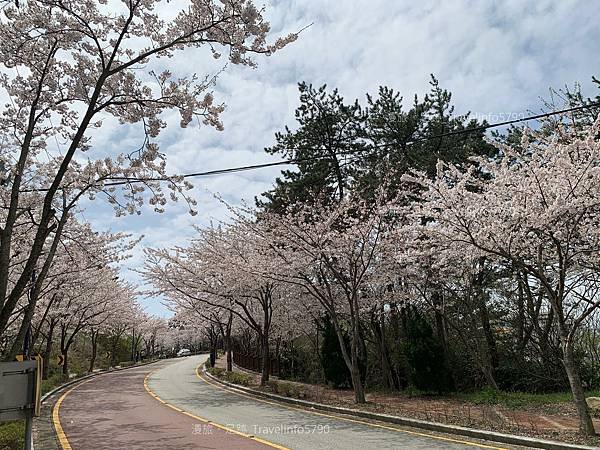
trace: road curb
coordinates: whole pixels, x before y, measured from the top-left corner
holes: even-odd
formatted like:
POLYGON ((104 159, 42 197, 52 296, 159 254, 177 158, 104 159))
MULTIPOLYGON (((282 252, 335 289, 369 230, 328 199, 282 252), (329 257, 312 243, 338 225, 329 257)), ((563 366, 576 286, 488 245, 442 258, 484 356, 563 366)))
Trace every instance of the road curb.
POLYGON ((291 404, 305 408, 330 412, 374 420, 431 431, 463 436, 506 444, 551 450, 598 450, 598 447, 583 446, 508 434, 438 423, 403 417, 362 411, 291 398, 264 392, 231 383, 220 379, 209 373, 203 364, 203 373, 212 380, 222 385, 239 390, 256 397, 266 398, 283 403, 291 404))

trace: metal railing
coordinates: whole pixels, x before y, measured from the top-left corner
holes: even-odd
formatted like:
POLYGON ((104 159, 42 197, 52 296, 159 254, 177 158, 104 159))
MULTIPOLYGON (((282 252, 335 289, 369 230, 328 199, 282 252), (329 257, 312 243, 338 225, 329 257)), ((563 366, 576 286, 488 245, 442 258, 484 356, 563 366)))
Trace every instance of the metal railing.
MULTIPOLYGON (((260 356, 244 354, 236 350, 233 350, 233 362, 238 366, 245 369, 256 372, 261 372, 261 358, 260 356)), ((272 357, 267 360, 269 370, 269 374, 275 376, 279 376, 280 372, 280 364, 278 359, 272 357)))

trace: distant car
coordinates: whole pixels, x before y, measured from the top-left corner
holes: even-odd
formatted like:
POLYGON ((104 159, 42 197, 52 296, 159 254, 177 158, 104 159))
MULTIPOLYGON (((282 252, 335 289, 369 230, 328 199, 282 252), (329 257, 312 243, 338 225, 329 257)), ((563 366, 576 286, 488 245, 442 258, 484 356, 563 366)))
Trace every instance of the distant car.
POLYGON ((185 348, 178 350, 177 355, 178 357, 189 356, 192 354, 191 350, 185 348))

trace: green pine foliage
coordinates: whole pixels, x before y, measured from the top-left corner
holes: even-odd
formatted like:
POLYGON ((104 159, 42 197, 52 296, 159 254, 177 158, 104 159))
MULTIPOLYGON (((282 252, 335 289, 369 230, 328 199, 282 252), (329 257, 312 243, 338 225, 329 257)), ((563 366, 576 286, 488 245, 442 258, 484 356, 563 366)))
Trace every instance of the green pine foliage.
POLYGON ((450 376, 444 362, 444 350, 442 345, 436 337, 431 326, 422 314, 415 308, 408 308, 407 312, 406 331, 407 337, 404 350, 410 370, 410 380, 412 385, 416 388, 422 391, 431 391, 440 393, 448 391, 451 387, 450 376))
POLYGON ((323 329, 322 333, 323 337, 320 357, 325 379, 327 383, 335 387, 351 387, 351 382, 350 373, 347 367, 342 354, 338 337, 330 317, 325 315, 322 321, 323 329))
POLYGON ((286 127, 284 131, 275 134, 277 145, 264 150, 270 154, 277 154, 284 158, 297 160, 297 170, 284 170, 281 177, 277 179, 273 189, 263 194, 267 201, 257 200, 258 205, 275 211, 282 211, 290 205, 298 203, 310 204, 318 199, 339 200, 350 186, 352 174, 351 156, 365 149, 364 132, 365 115, 357 101, 347 105, 336 89, 328 93, 325 85, 319 88, 303 82, 299 84, 300 105, 294 114, 299 127, 295 130, 286 127))
POLYGON ((453 134, 461 131, 478 127, 485 124, 464 114, 455 116, 451 93, 440 87, 437 79, 431 76, 431 91, 421 99, 415 96, 413 102, 407 107, 402 96, 390 88, 381 86, 376 96, 366 94, 366 106, 361 105, 358 100, 347 103, 336 88, 328 92, 326 85, 316 88, 304 82, 299 84, 300 104, 295 113, 297 128, 292 130, 288 127, 276 134, 276 146, 264 149, 267 153, 298 161, 294 170, 283 170, 273 189, 263 194, 264 199, 255 199, 259 207, 280 212, 297 203, 310 204, 316 200, 333 202, 338 201, 350 190, 369 198, 385 179, 392 195, 403 174, 412 169, 422 171, 434 176, 438 159, 454 163, 465 163, 471 155, 491 155, 495 150, 484 138, 484 130, 463 134, 453 134))

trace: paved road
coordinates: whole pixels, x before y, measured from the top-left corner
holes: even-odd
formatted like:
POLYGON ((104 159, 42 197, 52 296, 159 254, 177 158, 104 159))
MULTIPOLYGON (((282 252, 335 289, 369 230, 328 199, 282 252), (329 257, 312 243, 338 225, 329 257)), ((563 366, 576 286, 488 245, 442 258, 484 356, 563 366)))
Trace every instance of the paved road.
MULTIPOLYGON (((426 436, 424 432, 392 427, 382 428, 359 422, 346 420, 333 416, 314 413, 263 402, 254 398, 240 395, 212 384, 197 376, 195 369, 207 356, 192 356, 154 371, 148 378, 148 387, 156 395, 164 401, 194 415, 270 442, 274 446, 280 448, 307 449, 383 449, 387 448, 420 449, 445 449, 500 448, 492 444, 461 442, 462 438, 426 436)), ((225 445, 218 448, 231 448, 225 445)))
POLYGON ((267 449, 271 448, 288 449, 383 449, 388 448, 419 449, 500 448, 493 444, 466 442, 459 437, 429 435, 421 431, 365 422, 287 407, 236 393, 203 379, 196 374, 196 368, 207 356, 194 356, 182 359, 162 361, 151 365, 102 375, 82 383, 59 398, 54 408, 54 421, 63 449, 267 449))
POLYGON ((170 407, 160 403, 147 392, 144 385, 145 376, 153 370, 167 367, 183 360, 167 360, 154 364, 98 376, 77 386, 58 401, 59 426, 64 430, 64 436, 61 440, 62 449, 86 450, 107 449, 117 450, 126 449, 213 449, 217 448, 240 449, 269 449, 270 447, 253 440, 207 425, 170 407))

